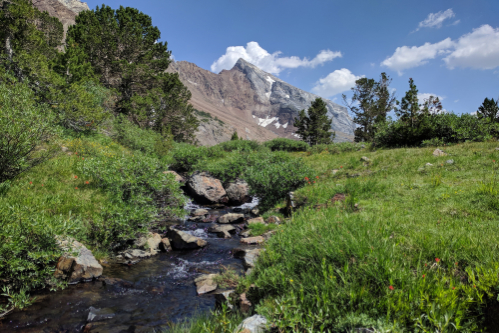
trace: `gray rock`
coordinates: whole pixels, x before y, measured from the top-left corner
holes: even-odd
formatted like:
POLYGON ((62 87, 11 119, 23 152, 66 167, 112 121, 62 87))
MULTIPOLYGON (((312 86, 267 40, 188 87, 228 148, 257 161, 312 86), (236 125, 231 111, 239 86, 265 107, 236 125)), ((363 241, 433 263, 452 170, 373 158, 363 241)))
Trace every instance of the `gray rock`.
POLYGON ((226 188, 226 192, 229 199, 229 203, 232 205, 241 205, 248 202, 251 202, 252 198, 249 194, 249 187, 246 181, 238 179, 237 180, 228 184, 226 188))
POLYGON ((364 162, 368 162, 367 163, 371 162, 371 161, 368 157, 364 156, 359 159, 364 162))
POLYGON ((98 308, 90 307, 89 309, 89 313, 87 318, 87 322, 93 322, 100 321, 108 319, 115 317, 115 314, 113 310, 109 308, 104 308, 100 309, 98 308))
POLYGON ((222 304, 226 304, 229 309, 232 310, 234 309, 233 300, 234 296, 236 295, 234 290, 228 290, 215 295, 215 300, 217 307, 221 307, 222 304))
POLYGON ((269 224, 280 224, 281 222, 280 218, 276 216, 270 216, 267 220, 266 222, 269 224))
POLYGON ((209 211, 206 209, 197 209, 190 215, 195 216, 205 216, 209 214, 209 211))
POLYGON ((258 249, 250 249, 252 250, 238 248, 233 250, 234 257, 243 259, 243 265, 247 268, 253 268, 255 265, 256 261, 260 254, 262 250, 257 248, 258 249))
POLYGON ((175 179, 175 181, 184 183, 185 181, 184 177, 180 176, 177 172, 169 170, 170 171, 164 171, 163 174, 173 174, 173 175, 175 179))
POLYGON ((333 169, 332 171, 333 175, 340 171, 339 169, 333 169))
POLYGON ((454 160, 452 159, 450 159, 445 162, 448 164, 454 164, 454 160))
POLYGON ((253 208, 250 212, 255 215, 258 215, 259 214, 259 210, 256 206, 255 208, 253 208))
POLYGON ((268 325, 268 322, 266 318, 260 315, 254 315, 252 316, 247 318, 243 320, 243 321, 234 331, 234 333, 265 333, 266 330, 268 325))
POLYGON ((362 149, 365 149, 366 147, 363 143, 361 146, 362 149))
POLYGON ((65 147, 66 146, 61 146, 61 147, 62 152, 66 152, 69 151, 69 148, 65 147))
POLYGON ((152 254, 150 251, 146 251, 138 249, 130 249, 124 252, 124 254, 125 258, 129 259, 136 258, 146 258, 152 256, 152 254))
POLYGON ((426 163, 425 166, 432 166, 434 165, 430 163, 426 163))
POLYGON ((222 224, 231 223, 235 223, 242 222, 244 219, 244 214, 229 213, 219 217, 218 222, 219 223, 224 223, 222 224))
POLYGON ((245 231, 240 233, 240 236, 243 237, 249 237, 251 234, 252 233, 248 230, 245 231))
POLYGON ((443 151, 439 149, 435 149, 433 153, 433 156, 445 156, 448 154, 443 151))
POLYGON ((149 233, 146 235, 144 235, 135 240, 134 245, 139 248, 145 249, 153 255, 158 253, 159 248, 159 244, 161 243, 161 239, 162 239, 160 235, 156 233, 149 233))
POLYGON ((173 249, 178 250, 196 249, 207 245, 206 241, 200 238, 191 235, 183 231, 178 230, 170 228, 168 232, 168 237, 170 238, 172 247, 173 249))
POLYGON ((186 188, 188 193, 198 202, 202 204, 207 204, 228 203, 228 198, 226 192, 222 185, 221 181, 211 176, 207 173, 203 172, 195 172, 186 183, 187 187, 186 188))
POLYGON ((257 223, 265 224, 265 222, 263 218, 261 217, 255 217, 257 218, 250 219, 246 222, 249 224, 259 224, 257 223))
POLYGON ((68 283, 77 283, 82 281, 86 281, 100 277, 103 271, 103 268, 95 258, 90 250, 89 250, 82 244, 71 238, 67 238, 57 237, 56 240, 59 246, 66 253, 59 258, 54 275, 58 278, 68 279, 68 283))
POLYGON ((243 238, 240 240, 241 243, 250 245, 255 244, 260 244, 264 242, 266 240, 261 236, 257 236, 253 237, 243 238))
POLYGON ((499 148, 495 148, 496 151, 499 151, 499 148))
POLYGON ((236 228, 231 225, 213 225, 209 227, 208 231, 211 232, 216 233, 218 237, 229 238, 231 238, 231 233, 235 233, 236 232, 236 228))
POLYGON ((163 238, 161 241, 161 243, 159 245, 160 250, 166 252, 171 251, 172 249, 170 242, 168 238, 163 238))
POLYGON ((214 278, 218 276, 218 274, 203 274, 195 279, 194 281, 196 285, 198 295, 204 294, 213 291, 217 289, 217 284, 214 280, 214 278))

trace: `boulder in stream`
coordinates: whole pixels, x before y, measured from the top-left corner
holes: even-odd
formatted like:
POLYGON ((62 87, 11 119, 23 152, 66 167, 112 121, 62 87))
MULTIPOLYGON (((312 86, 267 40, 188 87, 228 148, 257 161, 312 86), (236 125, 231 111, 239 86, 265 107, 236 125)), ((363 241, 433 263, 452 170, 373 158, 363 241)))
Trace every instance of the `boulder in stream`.
POLYGON ((227 203, 229 199, 228 198, 225 190, 222 185, 221 181, 213 177, 205 172, 196 172, 188 179, 186 189, 189 194, 194 198, 194 200, 202 204, 208 204, 227 203))
POLYGON ((135 239, 134 245, 138 247, 139 248, 146 249, 152 255, 158 254, 157 253, 162 239, 160 235, 157 233, 148 233, 147 235, 139 237, 136 241, 135 239))
POLYGON ((219 217, 218 222, 219 223, 225 224, 228 223, 235 223, 242 222, 244 219, 244 214, 229 213, 219 217))
POLYGON ((256 261, 260 254, 262 250, 257 248, 258 249, 250 249, 252 250, 238 248, 233 250, 234 257, 237 258, 242 258, 243 260, 243 265, 247 268, 253 268, 255 265, 256 261))
POLYGON ((165 252, 171 251, 172 249, 170 241, 168 238, 163 238, 159 246, 160 250, 164 251, 165 252))
POLYGON ((228 183, 225 189, 230 203, 232 205, 241 205, 248 202, 251 202, 252 198, 249 194, 249 186, 246 181, 240 179, 236 179, 235 181, 228 183))
POLYGON ((196 249, 207 245, 206 241, 200 238, 194 236, 186 232, 176 229, 170 228, 168 232, 168 237, 173 249, 178 250, 196 249))
POLYGON ((56 240, 60 248, 64 250, 66 253, 59 258, 54 275, 57 278, 68 279, 68 283, 77 283, 82 281, 86 281, 97 278, 102 275, 103 268, 95 258, 90 250, 89 250, 82 244, 74 239, 68 238, 57 237, 56 240))
POLYGON ((217 274, 203 274, 195 279, 194 281, 196 285, 198 295, 204 294, 213 291, 217 289, 217 283, 213 280, 219 275, 217 274))
POLYGON ((210 228, 208 230, 209 232, 216 233, 218 237, 229 238, 231 238, 231 233, 235 233, 236 232, 236 228, 234 226, 230 225, 215 225, 217 224, 210 226, 210 228))

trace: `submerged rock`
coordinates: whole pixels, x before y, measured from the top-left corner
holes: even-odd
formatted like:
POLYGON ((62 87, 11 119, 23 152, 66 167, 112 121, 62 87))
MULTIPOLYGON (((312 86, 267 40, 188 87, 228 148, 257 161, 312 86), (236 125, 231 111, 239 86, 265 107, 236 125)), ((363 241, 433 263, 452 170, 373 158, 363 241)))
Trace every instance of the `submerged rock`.
POLYGON ((214 278, 218 276, 218 274, 203 274, 195 279, 194 281, 196 285, 198 295, 204 294, 213 291, 217 289, 217 284, 214 280, 214 278))
POLYGON ((229 199, 229 203, 232 205, 241 205, 248 202, 251 202, 252 198, 249 194, 249 186, 246 181, 238 179, 236 181, 230 182, 226 188, 226 192, 229 199))
POLYGON ((260 315, 254 315, 252 316, 247 318, 235 329, 234 333, 264 333, 266 330, 268 323, 266 318, 260 315))
POLYGON ((66 253, 59 258, 54 275, 57 278, 68 279, 68 283, 77 283, 82 281, 86 281, 97 278, 102 275, 103 268, 95 258, 90 250, 89 250, 82 244, 70 238, 65 239, 57 238, 57 243, 66 253))
POLYGON ((87 318, 87 322, 94 322, 109 319, 110 319, 116 316, 113 310, 109 308, 104 308, 100 309, 98 308, 90 307, 89 309, 89 313, 87 318))
POLYGON ((202 239, 189 234, 183 231, 177 230, 171 228, 168 232, 168 236, 173 249, 178 250, 195 249, 206 246, 207 242, 202 239))
POLYGON ((198 202, 202 204, 208 204, 227 203, 229 199, 228 198, 225 190, 222 185, 221 181, 211 176, 205 172, 195 172, 187 182, 187 192, 198 202))
POLYGON ((244 214, 229 213, 219 217, 218 222, 219 223, 224 223, 222 224, 229 223, 235 223, 242 222, 244 219, 244 214))

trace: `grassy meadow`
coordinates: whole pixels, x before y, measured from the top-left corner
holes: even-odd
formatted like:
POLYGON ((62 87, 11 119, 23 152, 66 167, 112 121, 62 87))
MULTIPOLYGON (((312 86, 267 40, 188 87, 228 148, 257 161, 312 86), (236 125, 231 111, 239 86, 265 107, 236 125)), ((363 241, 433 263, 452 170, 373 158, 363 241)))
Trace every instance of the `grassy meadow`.
MULTIPOLYGON (((499 186, 497 178, 499 155, 497 142, 458 144, 441 148, 450 155, 437 157, 431 154, 436 147, 367 150, 332 153, 328 150, 295 153, 315 172, 309 176, 310 183, 295 192, 298 208, 267 243, 254 272, 241 281, 237 291, 246 291, 256 307, 256 312, 265 315, 279 332, 349 332, 359 328, 370 328, 380 332, 494 332, 496 328, 491 310, 497 302, 499 287, 499 186), (332 202, 332 198, 338 193, 345 194, 345 200, 332 202), (367 163, 360 160, 364 156, 371 160, 367 163)), ((202 328, 207 332, 231 332, 220 327, 222 313, 218 312, 210 321, 197 321, 189 328, 176 331, 197 332, 202 328)))

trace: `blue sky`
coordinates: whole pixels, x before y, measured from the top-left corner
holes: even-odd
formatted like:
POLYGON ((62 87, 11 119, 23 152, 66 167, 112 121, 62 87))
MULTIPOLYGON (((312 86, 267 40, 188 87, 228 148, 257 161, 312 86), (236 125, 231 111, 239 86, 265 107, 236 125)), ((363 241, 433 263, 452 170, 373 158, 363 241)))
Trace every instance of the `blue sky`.
MULTIPOLYGON (((413 78, 422 97, 432 94, 442 97, 444 109, 458 113, 474 112, 486 97, 495 98, 499 97, 499 0, 421 0, 417 1, 397 0, 346 0, 342 1, 326 0, 295 1, 291 0, 213 0, 209 1, 191 0, 172 1, 168 0, 106 0, 105 4, 117 9, 120 5, 134 7, 151 16, 154 23, 162 32, 162 41, 166 41, 176 60, 186 60, 208 70, 230 69, 237 58, 242 57, 263 69, 304 90, 313 92, 341 104, 341 93, 348 92, 357 78, 364 76, 378 79, 381 72, 386 72, 393 80, 391 87, 396 89, 396 96, 400 101, 408 87, 408 78, 413 78)), ((102 5, 102 1, 88 0, 89 9, 102 5)))

